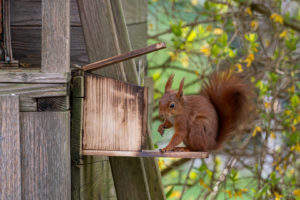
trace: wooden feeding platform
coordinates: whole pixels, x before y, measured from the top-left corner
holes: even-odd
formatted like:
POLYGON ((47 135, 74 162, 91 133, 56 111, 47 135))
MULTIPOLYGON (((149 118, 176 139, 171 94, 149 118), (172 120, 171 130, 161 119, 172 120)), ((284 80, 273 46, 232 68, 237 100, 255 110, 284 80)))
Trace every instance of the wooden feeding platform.
MULTIPOLYGON (((165 152, 163 153, 158 150, 146 150, 148 133, 147 126, 148 106, 148 88, 132 84, 127 82, 93 74, 90 71, 101 68, 158 50, 165 48, 165 43, 159 43, 147 47, 109 58, 93 63, 87 65, 80 68, 83 72, 81 76, 73 78, 74 92, 73 97, 82 97, 81 104, 78 108, 72 109, 82 109, 82 119, 78 119, 81 124, 78 128, 82 129, 82 144, 81 154, 85 155, 139 157, 166 157, 189 158, 208 158, 208 152, 165 152)), ((78 127, 78 124, 73 125, 78 127)))

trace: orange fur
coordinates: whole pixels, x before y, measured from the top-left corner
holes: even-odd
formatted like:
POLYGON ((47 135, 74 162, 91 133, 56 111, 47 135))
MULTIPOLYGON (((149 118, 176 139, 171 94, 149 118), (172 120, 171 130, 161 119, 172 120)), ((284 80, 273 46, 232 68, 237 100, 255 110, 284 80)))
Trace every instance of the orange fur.
POLYGON ((165 129, 174 126, 175 132, 169 144, 163 149, 160 151, 189 151, 214 150, 219 149, 231 132, 236 129, 239 124, 242 123, 246 113, 250 111, 252 103, 250 98, 253 94, 252 87, 236 75, 232 75, 228 72, 223 73, 214 73, 206 83, 199 95, 193 95, 187 96, 183 95, 183 90, 184 80, 182 80, 178 91, 171 90, 174 75, 170 76, 165 88, 165 93, 159 103, 159 112, 165 119, 164 123, 160 125, 158 130, 162 136, 165 129), (187 146, 184 148, 175 147, 182 142, 187 146))

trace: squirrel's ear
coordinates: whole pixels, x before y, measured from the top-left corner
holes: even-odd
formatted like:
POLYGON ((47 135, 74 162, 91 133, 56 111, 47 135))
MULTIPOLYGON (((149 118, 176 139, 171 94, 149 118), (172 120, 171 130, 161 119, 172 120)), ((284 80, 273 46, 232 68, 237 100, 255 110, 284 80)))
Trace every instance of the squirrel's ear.
POLYGON ((180 83, 180 85, 176 96, 177 98, 181 98, 183 95, 184 80, 184 79, 185 78, 183 78, 180 83))
POLYGON ((165 93, 171 90, 171 87, 173 82, 174 74, 172 73, 169 78, 165 86, 165 93))

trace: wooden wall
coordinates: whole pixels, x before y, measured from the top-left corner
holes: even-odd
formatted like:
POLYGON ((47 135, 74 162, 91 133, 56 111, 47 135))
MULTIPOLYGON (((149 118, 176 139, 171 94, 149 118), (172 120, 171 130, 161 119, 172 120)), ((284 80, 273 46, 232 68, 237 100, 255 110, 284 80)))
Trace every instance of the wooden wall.
MULTIPOLYGON (((42 16, 41 12, 42 8, 41 0, 11 0, 11 32, 13 53, 15 59, 20 61, 21 65, 25 67, 41 67, 41 34, 42 16)), ((122 3, 126 22, 133 49, 134 49, 146 46, 147 28, 147 0, 121 0, 122 3)), ((71 64, 77 64, 82 65, 88 63, 88 58, 86 50, 84 38, 79 15, 76 0, 71 0, 71 14, 70 18, 71 28, 71 39, 70 44, 71 64)))

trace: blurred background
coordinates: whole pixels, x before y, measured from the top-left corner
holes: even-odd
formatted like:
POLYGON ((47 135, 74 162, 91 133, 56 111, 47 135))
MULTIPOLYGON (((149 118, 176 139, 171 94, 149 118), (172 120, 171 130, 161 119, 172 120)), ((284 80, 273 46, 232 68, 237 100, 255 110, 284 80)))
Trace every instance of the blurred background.
POLYGON ((257 95, 255 115, 248 118, 255 118, 251 122, 237 130, 233 139, 227 142, 223 149, 218 152, 211 153, 209 159, 182 159, 160 158, 158 160, 167 199, 182 199, 186 200, 207 199, 300 199, 300 132, 299 128, 300 116, 299 94, 300 82, 300 0, 258 0, 254 1, 242 0, 148 0, 148 45, 164 41, 167 45, 167 49, 150 54, 147 58, 148 62, 146 73, 154 79, 154 93, 152 138, 156 148, 162 148, 167 144, 175 130, 167 129, 163 139, 156 130, 162 121, 158 114, 158 100, 162 97, 166 80, 171 73, 175 73, 173 88, 177 89, 182 78, 186 78, 184 90, 185 95, 194 94, 200 91, 202 84, 210 73, 216 70, 230 69, 234 73, 238 73, 253 83, 257 95))

